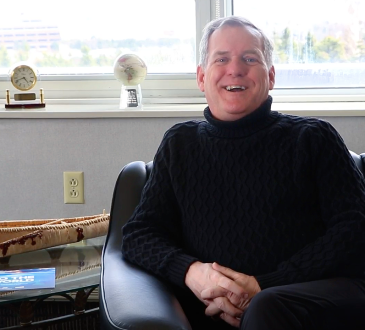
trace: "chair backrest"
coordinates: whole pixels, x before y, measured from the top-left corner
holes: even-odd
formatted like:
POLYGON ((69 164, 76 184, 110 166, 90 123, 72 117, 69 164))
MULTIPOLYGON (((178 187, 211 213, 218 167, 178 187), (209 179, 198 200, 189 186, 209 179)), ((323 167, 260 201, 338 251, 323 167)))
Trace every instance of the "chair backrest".
POLYGON ((152 162, 146 164, 144 161, 136 161, 125 165, 119 174, 115 186, 111 205, 110 216, 110 220, 108 232, 104 246, 104 249, 113 250, 121 253, 122 232, 121 229, 131 216, 139 202, 142 191, 152 168, 152 162))
POLYGON ((349 152, 353 159, 355 163, 364 176, 365 178, 365 153, 359 154, 356 153, 350 150, 349 152))

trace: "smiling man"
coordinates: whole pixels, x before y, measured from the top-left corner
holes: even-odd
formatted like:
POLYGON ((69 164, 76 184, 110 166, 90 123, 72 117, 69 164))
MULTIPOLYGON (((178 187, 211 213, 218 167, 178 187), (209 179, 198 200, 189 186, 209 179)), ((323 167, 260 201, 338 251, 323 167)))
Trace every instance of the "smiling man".
POLYGON ((365 181, 353 161, 341 137, 329 123, 318 119, 285 115, 271 110, 272 99, 269 93, 275 82, 275 72, 272 62, 272 45, 263 32, 246 19, 238 17, 227 17, 210 22, 204 30, 200 48, 200 63, 197 69, 197 84, 205 94, 208 104, 204 111, 205 120, 179 123, 167 131, 155 156, 153 169, 143 192, 140 203, 129 221, 123 228, 122 252, 125 258, 171 283, 194 330, 208 329, 277 330, 309 330, 364 329, 365 291, 365 181))
POLYGON ((269 41, 264 41, 261 34, 252 27, 249 26, 243 29, 241 26, 233 26, 227 25, 215 31, 211 36, 209 40, 208 52, 201 59, 201 63, 197 70, 197 75, 198 85, 201 91, 205 92, 207 101, 210 106, 210 110, 216 119, 229 121, 236 120, 251 113, 259 107, 268 97, 269 90, 273 89, 275 81, 275 71, 270 59, 266 59, 264 53, 264 43, 267 48, 266 52, 272 53, 272 47, 269 41))

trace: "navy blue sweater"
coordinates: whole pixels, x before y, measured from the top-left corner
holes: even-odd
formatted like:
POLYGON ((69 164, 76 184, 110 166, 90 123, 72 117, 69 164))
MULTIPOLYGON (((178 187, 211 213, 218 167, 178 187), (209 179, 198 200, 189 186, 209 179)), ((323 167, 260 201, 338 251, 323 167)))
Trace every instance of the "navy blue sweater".
POLYGON ((181 287, 185 287, 184 278, 190 264, 197 260, 204 262, 216 262, 240 272, 255 276, 261 288, 338 276, 364 277, 365 263, 365 181, 353 161, 341 137, 329 123, 318 119, 293 116, 271 111, 271 96, 265 103, 253 113, 237 121, 225 122, 215 120, 207 107, 204 112, 205 121, 190 121, 178 124, 167 131, 155 156, 153 170, 143 192, 141 201, 130 220, 123 228, 123 238, 122 251, 125 258, 181 287))

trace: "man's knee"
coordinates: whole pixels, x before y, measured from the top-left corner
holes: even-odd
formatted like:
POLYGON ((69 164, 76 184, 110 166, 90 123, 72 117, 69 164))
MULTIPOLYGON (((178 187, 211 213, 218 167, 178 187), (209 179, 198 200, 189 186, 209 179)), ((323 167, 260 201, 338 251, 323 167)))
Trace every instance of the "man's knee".
POLYGON ((251 301, 242 319, 241 325, 241 329, 273 329, 271 328, 280 329, 302 329, 303 319, 307 317, 307 312, 300 307, 290 302, 290 297, 286 297, 281 291, 279 287, 272 287, 264 290, 258 293, 251 301))
POLYGON ((269 329, 273 324, 277 324, 276 319, 278 316, 278 309, 280 309, 280 298, 277 293, 273 288, 268 288, 256 294, 250 303, 247 309, 244 313, 241 323, 240 329, 256 329, 269 329))
POLYGON ((272 308, 275 306, 280 305, 280 296, 276 289, 277 288, 269 288, 264 290, 263 290, 257 294, 255 296, 250 303, 248 309, 253 310, 261 314, 262 312, 272 308))

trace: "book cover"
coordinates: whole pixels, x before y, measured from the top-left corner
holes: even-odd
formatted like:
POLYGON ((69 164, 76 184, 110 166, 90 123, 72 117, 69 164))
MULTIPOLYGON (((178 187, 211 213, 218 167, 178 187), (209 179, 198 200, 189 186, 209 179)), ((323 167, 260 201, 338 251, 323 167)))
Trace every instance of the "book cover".
POLYGON ((36 269, 5 270, 0 270, 0 291, 26 290, 30 289, 53 288, 55 287, 55 268, 38 268, 36 269))

